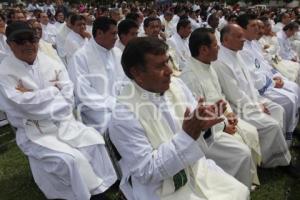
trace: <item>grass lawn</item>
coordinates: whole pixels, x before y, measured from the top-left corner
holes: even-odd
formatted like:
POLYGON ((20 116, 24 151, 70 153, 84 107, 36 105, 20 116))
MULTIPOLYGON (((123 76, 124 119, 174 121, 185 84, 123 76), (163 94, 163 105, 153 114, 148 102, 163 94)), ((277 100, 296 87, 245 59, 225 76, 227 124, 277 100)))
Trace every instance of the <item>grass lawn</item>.
MULTIPOLYGON (((42 200, 46 199, 39 189, 37 188, 31 175, 27 159, 18 148, 14 142, 4 147, 0 148, 0 200, 42 200)), ((258 169, 261 186, 254 192, 250 195, 252 200, 300 200, 300 180, 296 180, 290 177, 278 169, 258 169)), ((12 134, 4 137, 0 137, 0 145, 13 137, 12 134)), ((296 162, 300 157, 300 149, 292 151, 296 162)), ((7 126, 0 129, 0 134, 11 130, 10 128, 7 126)), ((111 194, 112 197, 108 200, 117 200, 116 194, 111 194)))

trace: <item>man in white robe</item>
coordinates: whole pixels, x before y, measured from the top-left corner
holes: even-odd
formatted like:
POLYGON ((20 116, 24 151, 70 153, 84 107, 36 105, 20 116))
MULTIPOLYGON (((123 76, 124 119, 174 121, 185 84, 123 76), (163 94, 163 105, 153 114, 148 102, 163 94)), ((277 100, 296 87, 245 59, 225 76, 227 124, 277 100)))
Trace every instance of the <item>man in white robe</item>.
POLYGON ((65 23, 65 18, 64 14, 62 10, 58 10, 55 14, 55 18, 56 22, 54 24, 55 28, 56 26, 57 32, 58 34, 58 32, 62 27, 65 23))
POLYGON ((213 63, 213 67, 217 74, 223 92, 234 111, 244 120, 253 125, 257 128, 259 134, 259 138, 262 157, 262 166, 266 167, 285 166, 290 164, 291 156, 289 151, 283 134, 284 112, 283 108, 279 105, 267 99, 260 96, 255 86, 249 71, 242 59, 239 52, 243 47, 244 42, 243 29, 235 24, 231 24, 222 29, 221 34, 221 39, 222 45, 220 48, 217 61, 213 63))
POLYGON ((176 31, 172 36, 171 38, 167 39, 167 43, 170 49, 170 50, 174 52, 174 59, 176 59, 179 65, 179 69, 183 69, 187 60, 188 60, 191 55, 188 47, 188 39, 191 33, 191 28, 192 30, 191 23, 188 19, 182 19, 184 20, 179 20, 179 22, 177 24, 176 31))
POLYGON ((43 52, 45 54, 58 62, 62 63, 61 59, 60 58, 57 53, 57 52, 53 47, 53 45, 47 42, 42 39, 42 29, 41 24, 37 21, 32 21, 32 23, 29 23, 29 24, 34 31, 35 31, 36 35, 39 39, 39 51, 43 52))
POLYGON ((126 19, 122 21, 118 24, 118 34, 119 38, 116 42, 115 47, 117 47, 123 52, 124 49, 128 42, 132 39, 136 37, 137 37, 138 33, 138 28, 139 28, 138 24, 134 21, 129 19, 126 19))
MULTIPOLYGON (((213 125, 222 121, 218 114, 210 115, 206 113, 214 112, 211 106, 204 106, 202 100, 199 101, 198 107, 192 94, 180 80, 171 78, 172 70, 168 64, 167 45, 159 39, 150 37, 133 39, 127 46, 122 57, 122 64, 125 74, 131 79, 130 84, 126 85, 122 91, 109 128, 110 137, 121 156, 120 164, 123 175, 120 187, 128 198, 134 200, 202 200, 206 199, 239 200, 248 199, 248 188, 232 177, 225 173, 211 160, 205 158, 205 134, 212 134, 208 131, 205 133, 200 130, 209 130, 213 125)), ((216 106, 220 106, 223 102, 219 101, 216 106)))
POLYGON ((219 23, 219 18, 217 14, 218 13, 215 13, 211 14, 208 18, 207 23, 208 21, 208 27, 214 29, 216 38, 219 45, 220 45, 220 33, 218 29, 219 23))
POLYGON ((285 12, 283 14, 282 12, 279 16, 279 20, 272 28, 273 32, 277 33, 278 32, 282 30, 284 26, 288 24, 289 22, 290 24, 291 19, 289 13, 285 12))
MULTIPOLYGON (((259 145, 258 134, 256 128, 248 123, 238 118, 228 104, 228 106, 224 114, 227 119, 223 132, 214 135, 215 142, 210 146, 207 154, 207 157, 212 159, 224 170, 235 177, 246 185, 250 187, 252 183, 259 184, 256 171, 256 165, 260 163, 261 154, 259 145), (253 161, 250 174, 250 169, 246 162, 241 163, 241 158, 246 157, 244 152, 248 152, 248 147, 251 149, 253 161)), ((202 28, 200 29, 196 29, 191 35, 189 40, 190 44, 190 49, 192 56, 188 61, 180 77, 196 97, 204 97, 206 102, 215 102, 221 99, 226 100, 222 93, 220 84, 216 73, 210 64, 217 59, 218 47, 213 29, 202 28)))
POLYGON ((145 19, 143 25, 144 29, 144 33, 139 32, 139 37, 153 37, 158 38, 165 41, 166 39, 165 35, 162 31, 162 28, 160 19, 156 17, 149 17, 145 19))
POLYGON ((42 25, 43 33, 42 38, 46 41, 54 45, 56 44, 55 41, 55 40, 57 33, 57 29, 53 24, 49 23, 49 19, 47 14, 44 12, 40 12, 38 16, 38 20, 41 24, 42 25))
POLYGON ((264 57, 261 49, 254 40, 257 38, 258 28, 255 16, 244 14, 238 17, 237 21, 239 25, 243 28, 246 40, 244 44, 243 49, 240 53, 243 60, 251 73, 252 77, 254 81, 254 85, 261 95, 277 103, 282 106, 285 110, 285 115, 284 130, 286 134, 286 138, 289 146, 291 145, 293 132, 298 122, 298 110, 300 103, 300 90, 299 86, 295 83, 290 81, 282 76, 277 70, 272 67, 264 57))
POLYGON ((91 36, 86 30, 86 24, 85 17, 81 15, 73 15, 70 20, 71 25, 71 29, 72 29, 68 34, 66 38, 66 40, 64 44, 64 48, 66 52, 66 60, 67 64, 75 52, 86 44, 91 36))
POLYGON ((65 45, 66 38, 70 31, 71 31, 71 26, 70 19, 74 14, 70 12, 66 22, 61 28, 58 32, 56 36, 56 46, 57 52, 59 56, 62 60, 65 65, 67 64, 66 59, 66 50, 64 49, 65 45))
POLYGON ((299 30, 299 25, 295 22, 290 22, 290 23, 284 26, 282 30, 277 33, 277 36, 280 49, 279 50, 279 54, 283 59, 290 60, 295 62, 299 62, 299 57, 296 51, 293 50, 291 42, 289 39, 290 38, 296 34, 299 30))
POLYGON ((75 96, 77 111, 83 121, 86 125, 95 127, 100 133, 104 133, 106 130, 111 118, 111 114, 115 107, 116 103, 116 98, 122 85, 122 81, 125 76, 121 66, 121 51, 116 47, 114 47, 117 37, 117 25, 115 21, 106 17, 100 17, 94 22, 93 33, 93 38, 90 39, 88 43, 75 53, 68 65, 68 71, 71 79, 75 85, 75 96))
POLYGON ((191 22, 192 30, 193 31, 198 28, 200 28, 202 24, 201 19, 200 21, 196 13, 200 13, 196 10, 191 10, 190 9, 188 18, 191 22))
POLYGON ((258 24, 263 34, 262 35, 258 41, 263 51, 264 56, 272 66, 276 68, 281 74, 290 80, 296 82, 299 86, 300 84, 300 65, 299 63, 284 59, 279 56, 280 45, 279 47, 278 39, 271 29, 271 25, 270 20, 266 17, 264 17, 259 20, 258 24))
POLYGON ((160 18, 162 26, 164 27, 164 32, 166 36, 166 38, 170 38, 176 31, 176 23, 174 23, 173 16, 174 16, 173 12, 172 12, 168 10, 166 10, 161 18, 160 18))
POLYGON ((38 38, 34 36, 34 31, 25 22, 17 22, 11 24, 7 27, 6 34, 9 46, 13 52, 11 56, 5 58, 1 64, 0 85, 1 110, 5 111, 10 122, 13 126, 17 128, 16 137, 17 143, 20 148, 28 157, 32 173, 35 181, 48 199, 89 200, 92 195, 97 195, 101 199, 108 199, 103 193, 116 181, 116 175, 105 147, 104 141, 102 137, 95 129, 86 127, 81 123, 76 121, 72 115, 73 99, 73 85, 69 79, 64 66, 42 53, 38 51, 38 38))

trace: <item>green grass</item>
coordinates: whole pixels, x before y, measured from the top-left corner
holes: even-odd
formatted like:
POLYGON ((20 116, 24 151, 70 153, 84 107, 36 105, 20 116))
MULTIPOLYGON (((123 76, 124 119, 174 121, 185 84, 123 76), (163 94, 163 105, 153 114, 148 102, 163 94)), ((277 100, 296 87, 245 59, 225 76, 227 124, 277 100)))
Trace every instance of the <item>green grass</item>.
MULTIPOLYGON (((15 143, 11 143, 5 148, 0 151, 0 200, 44 200, 46 199, 34 182, 29 168, 29 164, 27 159, 19 149, 15 143)), ((300 200, 300 180, 296 180, 290 177, 278 169, 258 169, 261 185, 256 191, 251 193, 251 200, 300 200)), ((296 162, 300 157, 300 149, 296 150, 293 150, 292 153, 296 162)), ((117 191, 110 194, 111 198, 108 200, 118 200, 117 191)), ((10 131, 10 127, 1 128, 0 132, 10 131)), ((4 143, 0 140, 0 145, 4 143)))

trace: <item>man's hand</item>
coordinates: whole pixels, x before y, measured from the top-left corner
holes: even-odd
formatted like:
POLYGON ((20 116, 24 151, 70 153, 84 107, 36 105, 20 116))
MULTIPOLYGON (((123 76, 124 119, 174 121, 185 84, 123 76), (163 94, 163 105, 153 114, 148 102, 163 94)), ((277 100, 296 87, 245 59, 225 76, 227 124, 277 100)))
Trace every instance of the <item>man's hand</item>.
POLYGON ((238 123, 238 119, 235 113, 231 112, 232 113, 228 113, 226 116, 227 119, 229 124, 232 125, 236 126, 238 123))
POLYGON ((24 93, 27 92, 31 92, 34 90, 26 88, 23 84, 22 80, 19 80, 18 83, 18 85, 14 88, 20 92, 24 93))
POLYGON ((216 124, 221 122, 225 119, 219 117, 219 116, 216 112, 215 107, 217 106, 213 105, 204 105, 204 101, 203 98, 200 98, 197 108, 192 112, 188 109, 186 109, 184 116, 185 117, 183 123, 182 127, 184 131, 194 139, 197 140, 201 133, 201 131, 203 131, 209 128, 210 128, 216 124))
POLYGON ((60 90, 61 90, 61 87, 59 85, 59 78, 62 71, 60 70, 55 70, 55 78, 49 81, 55 84, 53 85, 60 90))
POLYGON ((266 114, 270 115, 270 111, 268 109, 265 105, 265 103, 264 105, 263 103, 259 105, 261 109, 261 111, 265 113, 266 114))
POLYGON ((273 77, 273 79, 275 82, 275 88, 282 88, 284 84, 284 82, 281 77, 273 77))
POLYGON ((224 133, 225 132, 229 134, 232 135, 236 133, 237 129, 235 125, 227 124, 224 129, 224 133))

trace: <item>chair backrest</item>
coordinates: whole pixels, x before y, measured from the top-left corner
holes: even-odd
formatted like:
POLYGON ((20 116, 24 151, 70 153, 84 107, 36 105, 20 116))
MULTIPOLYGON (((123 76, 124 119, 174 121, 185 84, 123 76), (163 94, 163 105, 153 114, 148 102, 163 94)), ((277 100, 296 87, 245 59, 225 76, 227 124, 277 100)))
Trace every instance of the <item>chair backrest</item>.
POLYGON ((121 180, 122 176, 122 172, 120 166, 119 167, 119 162, 121 159, 121 157, 119 153, 114 145, 110 139, 109 135, 109 131, 107 130, 104 134, 104 138, 106 145, 107 150, 110 156, 112 162, 114 166, 114 168, 117 174, 118 180, 121 180))

